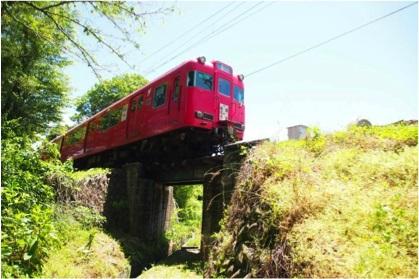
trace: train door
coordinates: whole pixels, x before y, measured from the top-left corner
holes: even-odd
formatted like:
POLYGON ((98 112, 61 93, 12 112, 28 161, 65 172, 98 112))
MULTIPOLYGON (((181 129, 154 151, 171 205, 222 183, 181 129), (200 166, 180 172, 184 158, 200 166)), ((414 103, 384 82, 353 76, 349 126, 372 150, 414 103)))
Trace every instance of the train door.
POLYGON ((142 104, 141 100, 143 97, 143 95, 137 95, 132 98, 129 105, 128 114, 127 136, 128 139, 134 138, 139 136, 141 131, 140 132, 141 126, 141 110, 142 104))
POLYGON ((182 88, 181 84, 180 75, 177 75, 174 79, 172 85, 173 83, 173 85, 170 91, 168 110, 169 117, 169 121, 170 125, 175 125, 179 123, 180 121, 179 117, 180 119, 181 112, 180 114, 181 108, 182 88))
POLYGON ((231 80, 228 75, 224 75, 219 72, 216 72, 215 77, 215 90, 216 98, 217 102, 216 103, 217 107, 216 107, 215 111, 218 111, 218 117, 219 121, 226 121, 231 120, 232 106, 232 84, 231 80))

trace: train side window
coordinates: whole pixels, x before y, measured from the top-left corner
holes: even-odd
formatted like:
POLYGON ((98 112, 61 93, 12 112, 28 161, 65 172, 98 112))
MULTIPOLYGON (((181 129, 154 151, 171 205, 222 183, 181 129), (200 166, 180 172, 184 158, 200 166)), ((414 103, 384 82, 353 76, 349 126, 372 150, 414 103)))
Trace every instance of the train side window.
POLYGON ((121 111, 120 115, 121 115, 120 121, 122 122, 126 120, 127 119, 128 105, 129 104, 125 104, 122 108, 121 111))
POLYGON ((194 85, 195 81, 194 82, 195 78, 195 71, 191 71, 188 73, 187 80, 187 86, 190 87, 194 86, 195 84, 194 85))
POLYGON ((138 107, 137 105, 138 110, 141 110, 144 102, 144 97, 145 96, 141 95, 138 100, 138 107))
POLYGON ((230 96, 230 88, 231 86, 229 81, 222 78, 219 78, 218 81, 218 92, 226 96, 230 96))
POLYGON ((122 108, 118 108, 110 111, 103 116, 102 117, 100 121, 99 128, 102 131, 114 126, 120 122, 122 114, 122 108))
POLYGON ((72 131, 64 137, 64 145, 73 145, 73 144, 81 142, 82 139, 84 139, 86 131, 86 126, 81 126, 83 127, 77 128, 78 129, 72 131))
POLYGON ((166 88, 167 86, 165 84, 160 86, 155 89, 155 93, 153 99, 153 107, 156 108, 163 105, 165 103, 166 95, 166 88))
POLYGON ((134 98, 131 102, 130 110, 133 111, 137 110, 136 109, 137 103, 135 99, 134 98))
POLYGON ((180 93, 180 80, 179 76, 177 77, 176 77, 174 82, 174 86, 173 101, 176 102, 178 101, 180 93))

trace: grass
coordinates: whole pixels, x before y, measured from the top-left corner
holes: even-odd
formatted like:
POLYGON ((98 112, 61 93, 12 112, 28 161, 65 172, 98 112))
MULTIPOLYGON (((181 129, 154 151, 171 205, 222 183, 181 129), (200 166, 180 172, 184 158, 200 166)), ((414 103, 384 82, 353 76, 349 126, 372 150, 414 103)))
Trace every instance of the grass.
POLYGON ((61 239, 63 243, 59 248, 51 252, 44 266, 40 277, 65 278, 120 277, 129 277, 130 273, 130 266, 118 242, 103 232, 100 228, 95 226, 97 224, 91 221, 92 212, 81 212, 74 214, 78 207, 57 207, 56 212, 56 217, 60 222, 61 239))
POLYGON ((243 276, 265 277, 417 277, 417 243, 418 239, 417 220, 417 180, 418 174, 417 125, 394 125, 381 127, 351 127, 347 130, 330 135, 322 135, 317 132, 307 140, 263 144, 249 155, 239 177, 239 181, 232 199, 232 203, 223 222, 223 229, 217 236, 218 241, 212 252, 211 259, 206 275, 220 277, 243 276))
POLYGON ((71 178, 75 180, 76 181, 80 181, 86 178, 96 176, 94 175, 108 174, 110 173, 110 169, 102 168, 90 168, 92 169, 75 171, 71 173, 70 174, 71 178))
POLYGON ((192 271, 184 264, 171 265, 167 265, 161 264, 163 265, 156 265, 142 273, 139 278, 202 278, 202 274, 197 274, 196 272, 192 271))
POLYGON ((202 275, 203 269, 202 262, 200 258, 200 255, 196 253, 198 251, 193 252, 185 250, 179 250, 161 262, 152 266, 151 268, 143 272, 138 278, 203 278, 203 273, 202 275))
POLYGON ((65 278, 71 277, 76 278, 109 277, 129 277, 129 272, 130 268, 127 260, 121 250, 117 242, 104 233, 95 229, 87 230, 76 228, 72 239, 65 244, 62 248, 52 253, 44 266, 42 277, 65 278))

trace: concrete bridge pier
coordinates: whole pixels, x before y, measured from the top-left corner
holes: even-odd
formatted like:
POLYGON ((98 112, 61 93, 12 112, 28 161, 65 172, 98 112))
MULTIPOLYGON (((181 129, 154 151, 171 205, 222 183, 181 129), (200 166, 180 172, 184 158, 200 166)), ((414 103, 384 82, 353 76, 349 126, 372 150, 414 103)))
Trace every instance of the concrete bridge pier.
POLYGON ((209 253, 214 241, 213 234, 220 231, 220 222, 224 216, 224 212, 230 204, 231 197, 236 183, 237 175, 239 172, 241 164, 245 156, 243 149, 252 147, 255 143, 251 142, 246 145, 242 144, 233 144, 225 146, 224 155, 222 165, 209 170, 204 176, 203 191, 203 205, 201 243, 201 252, 204 260, 208 259, 209 253))
POLYGON ((225 146, 223 156, 215 156, 196 158, 182 162, 145 168, 142 164, 137 162, 124 165, 122 168, 113 170, 108 191, 109 201, 106 208, 109 225, 123 230, 133 236, 151 242, 158 243, 170 224, 170 219, 174 209, 173 186, 166 185, 178 185, 203 184, 203 201, 201 251, 204 259, 208 258, 209 252, 213 244, 213 234, 220 230, 220 222, 224 216, 224 211, 228 208, 242 162, 246 155, 246 150, 253 147, 264 140, 243 143, 238 143, 225 146))
POLYGON ((122 167, 126 175, 127 199, 128 205, 128 209, 129 233, 134 236, 138 237, 145 240, 159 240, 169 225, 171 216, 174 209, 173 187, 169 186, 164 186, 150 179, 144 178, 144 173, 141 163, 131 163, 122 167))

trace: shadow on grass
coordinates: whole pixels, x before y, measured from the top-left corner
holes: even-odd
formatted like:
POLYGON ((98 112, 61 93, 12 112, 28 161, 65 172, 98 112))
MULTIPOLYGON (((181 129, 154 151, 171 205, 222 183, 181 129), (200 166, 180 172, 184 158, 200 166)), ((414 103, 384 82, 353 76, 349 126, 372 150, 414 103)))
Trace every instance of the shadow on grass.
POLYGON ((172 254, 160 262, 158 264, 163 264, 167 266, 183 264, 185 269, 193 271, 198 274, 203 274, 203 265, 202 256, 198 247, 185 247, 176 251, 172 254))
POLYGON ((138 277, 144 270, 150 268, 154 264, 165 257, 167 254, 167 242, 164 238, 159 241, 148 241, 141 239, 137 237, 133 237, 126 233, 118 231, 106 231, 119 242, 126 257, 129 261, 131 266, 130 278, 138 277))

